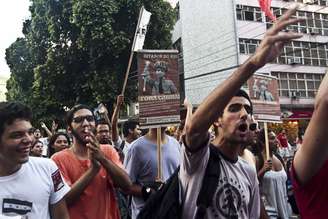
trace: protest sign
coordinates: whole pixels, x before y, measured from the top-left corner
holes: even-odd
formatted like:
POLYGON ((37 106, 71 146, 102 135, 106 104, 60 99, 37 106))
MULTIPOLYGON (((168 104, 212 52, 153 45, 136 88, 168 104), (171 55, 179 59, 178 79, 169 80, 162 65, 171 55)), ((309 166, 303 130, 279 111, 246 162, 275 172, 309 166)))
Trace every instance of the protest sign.
POLYGON ((138 52, 138 80, 139 86, 138 90, 139 114, 139 122, 141 127, 157 127, 175 124, 179 124, 180 120, 180 114, 179 110, 180 102, 179 86, 178 63, 178 51, 174 50, 142 50, 138 52))

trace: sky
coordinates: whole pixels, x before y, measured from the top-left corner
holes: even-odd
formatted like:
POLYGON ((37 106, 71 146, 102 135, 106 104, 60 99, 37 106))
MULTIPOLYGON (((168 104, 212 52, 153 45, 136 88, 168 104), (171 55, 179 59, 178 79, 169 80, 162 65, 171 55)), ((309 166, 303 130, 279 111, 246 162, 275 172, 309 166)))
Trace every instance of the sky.
MULTIPOLYGON (((28 9, 29 9, 30 1, 28 0, 0 0, 0 29, 2 30, 2 34, 0 34, 0 77, 9 77, 10 73, 10 70, 5 60, 5 51, 17 38, 23 36, 22 31, 22 26, 24 20, 30 17, 30 13, 28 9)), ((165 0, 170 2, 173 7, 178 0, 165 0)))
POLYGON ((22 26, 25 19, 29 18, 30 14, 28 9, 30 4, 28 0, 0 0, 0 29, 3 31, 0 35, 0 77, 9 77, 10 71, 8 66, 5 60, 5 49, 9 47, 17 38, 23 36, 22 31, 22 26))

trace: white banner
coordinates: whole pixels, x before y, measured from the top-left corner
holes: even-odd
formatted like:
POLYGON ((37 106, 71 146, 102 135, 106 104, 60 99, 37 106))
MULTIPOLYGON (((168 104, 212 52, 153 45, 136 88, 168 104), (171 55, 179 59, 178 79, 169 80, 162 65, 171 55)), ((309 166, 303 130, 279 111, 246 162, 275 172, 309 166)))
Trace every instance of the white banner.
POLYGON ((139 19, 138 26, 137 28, 133 46, 133 51, 137 51, 143 49, 145 38, 147 31, 148 24, 150 20, 151 15, 152 14, 143 8, 145 7, 142 7, 139 16, 140 16, 139 19))

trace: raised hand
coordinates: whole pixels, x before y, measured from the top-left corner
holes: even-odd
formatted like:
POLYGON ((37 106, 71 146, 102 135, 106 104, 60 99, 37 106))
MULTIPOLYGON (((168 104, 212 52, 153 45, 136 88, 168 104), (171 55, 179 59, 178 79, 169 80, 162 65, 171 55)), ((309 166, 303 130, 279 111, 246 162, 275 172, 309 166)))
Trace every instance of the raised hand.
POLYGON ((90 134, 87 138, 88 142, 86 145, 86 146, 88 149, 90 160, 93 162, 97 161, 101 163, 105 159, 105 155, 102 151, 100 147, 100 145, 94 134, 91 131, 90 134))
POLYGON ((122 105, 124 101, 124 95, 120 94, 122 95, 118 95, 117 98, 117 106, 122 106, 122 105))
POLYGON ((40 122, 40 124, 42 128, 46 128, 46 126, 44 122, 40 122))
POLYGON ((185 121, 185 125, 183 131, 182 135, 183 134, 187 133, 186 132, 187 127, 190 125, 191 121, 192 114, 193 108, 192 104, 187 100, 187 99, 186 97, 184 101, 184 106, 187 110, 185 121))
POLYGON ((58 127, 58 123, 56 123, 53 119, 52 124, 52 125, 51 129, 52 133, 55 133, 58 127))
POLYGON ((296 11, 299 5, 295 5, 294 7, 290 9, 275 22, 274 24, 266 33, 255 53, 251 58, 250 62, 259 68, 263 66, 267 63, 272 61, 279 56, 283 48, 284 44, 294 39, 301 38, 302 34, 292 32, 288 31, 287 33, 282 31, 288 26, 299 22, 305 20, 302 18, 292 18, 292 16, 296 11))
POLYGON ((263 167, 261 168, 266 172, 272 170, 272 160, 266 160, 264 163, 263 167))
POLYGON ((99 114, 108 114, 108 110, 107 109, 103 103, 100 103, 98 107, 99 111, 98 110, 99 114))

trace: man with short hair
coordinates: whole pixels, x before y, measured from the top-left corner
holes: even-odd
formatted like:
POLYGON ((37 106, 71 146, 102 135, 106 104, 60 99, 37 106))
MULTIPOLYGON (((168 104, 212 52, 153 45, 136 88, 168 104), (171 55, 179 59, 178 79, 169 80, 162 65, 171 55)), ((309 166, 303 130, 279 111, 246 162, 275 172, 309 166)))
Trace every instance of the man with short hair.
POLYGON ((250 119, 249 128, 248 140, 246 144, 243 145, 242 144, 239 152, 239 156, 243 158, 245 160, 252 166, 256 169, 256 160, 254 154, 246 147, 253 147, 257 142, 258 123, 257 122, 254 118, 253 115, 250 119))
POLYGON ((96 137, 99 143, 102 144, 111 144, 112 146, 111 135, 111 128, 110 124, 109 124, 104 120, 106 119, 102 119, 98 121, 97 120, 96 131, 96 137))
POLYGON ((55 154, 52 158, 58 165, 65 179, 72 189, 65 197, 66 201, 68 205, 71 218, 78 219, 93 219, 97 218, 106 219, 119 219, 120 215, 115 197, 114 187, 117 186, 123 189, 129 188, 132 184, 128 176, 123 169, 117 153, 114 148, 108 145, 100 145, 95 136, 95 118, 92 110, 88 107, 84 105, 76 105, 68 112, 66 122, 67 120, 68 130, 73 136, 73 145, 68 149, 63 150, 55 154))
POLYGON ((182 219, 194 219, 197 214, 201 218, 238 218, 245 219, 251 218, 257 219, 260 215, 260 200, 258 182, 255 169, 246 162, 238 157, 241 145, 247 143, 248 138, 249 122, 248 118, 252 113, 252 104, 247 93, 239 89, 252 76, 254 72, 262 67, 268 62, 272 61, 279 55, 284 44, 293 39, 299 38, 303 35, 290 32, 282 32, 288 25, 297 23, 303 19, 290 18, 296 11, 296 7, 289 10, 274 23, 272 27, 266 33, 255 53, 247 60, 223 83, 212 91, 200 105, 191 118, 186 124, 186 134, 184 137, 184 143, 182 147, 182 159, 180 164, 179 179, 180 179, 182 203, 182 219), (210 155, 210 145, 214 149, 221 155, 216 164, 220 166, 220 176, 215 189, 213 189, 213 199, 203 212, 205 206, 197 207, 196 201, 202 185, 202 182, 210 155), (211 143, 208 130, 214 122, 218 123, 219 130, 218 134, 211 143))
POLYGON ((153 187, 148 185, 154 185, 156 181, 165 182, 173 173, 179 164, 180 145, 175 138, 164 134, 165 128, 161 128, 161 147, 162 155, 161 153, 162 176, 158 180, 158 168, 157 147, 157 128, 151 128, 147 134, 139 138, 131 144, 130 148, 124 161, 124 165, 133 183, 133 185, 128 192, 132 197, 131 207, 132 211, 132 219, 136 219, 140 211, 153 190, 153 187))
POLYGON ((138 123, 138 122, 135 121, 130 119, 129 120, 123 123, 123 127, 124 143, 123 152, 126 157, 126 155, 132 142, 136 140, 140 137, 141 133, 138 123))
POLYGON ((69 187, 65 184, 55 163, 48 159, 33 157, 29 157, 30 148, 34 139, 31 123, 32 114, 30 109, 26 106, 22 104, 14 102, 1 102, 0 105, 0 207, 0 218, 12 218, 12 217, 40 219, 69 219, 64 196, 69 191, 69 187))
POLYGON ((138 122, 135 121, 131 119, 123 123, 123 131, 124 139, 123 141, 119 135, 118 126, 118 124, 119 112, 124 101, 124 96, 122 95, 118 95, 117 97, 117 101, 112 117, 112 123, 113 127, 112 136, 113 142, 116 148, 117 148, 123 152, 124 156, 126 156, 129 149, 131 143, 135 140, 140 137, 141 132, 139 128, 138 122))

